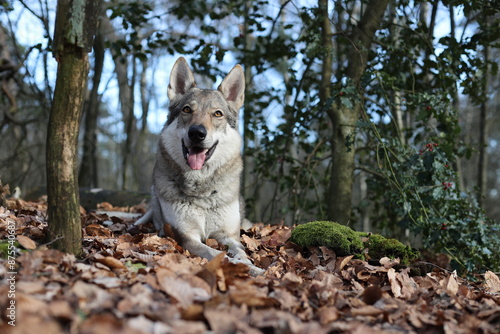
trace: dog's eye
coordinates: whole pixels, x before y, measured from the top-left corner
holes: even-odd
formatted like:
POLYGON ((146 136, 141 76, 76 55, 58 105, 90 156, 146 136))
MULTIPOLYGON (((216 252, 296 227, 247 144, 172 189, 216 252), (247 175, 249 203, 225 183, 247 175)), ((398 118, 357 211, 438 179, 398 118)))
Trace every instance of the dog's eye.
POLYGON ((188 106, 186 106, 181 110, 185 113, 192 113, 192 109, 188 106))
POLYGON ((218 118, 223 116, 223 115, 222 111, 218 110, 214 112, 214 116, 218 118))

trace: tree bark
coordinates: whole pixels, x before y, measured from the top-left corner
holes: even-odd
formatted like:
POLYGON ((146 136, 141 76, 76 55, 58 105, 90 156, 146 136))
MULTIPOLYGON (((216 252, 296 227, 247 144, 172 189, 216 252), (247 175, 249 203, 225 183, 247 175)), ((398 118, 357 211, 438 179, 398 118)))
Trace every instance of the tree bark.
MULTIPOLYGON (((359 103, 355 103, 352 109, 341 103, 337 103, 335 108, 327 109, 333 128, 331 140, 332 150, 332 163, 329 194, 327 201, 327 211, 328 219, 343 224, 347 224, 351 216, 351 210, 354 164, 354 152, 352 148, 348 149, 345 144, 346 139, 353 129, 361 107, 359 103)), ((347 67, 344 75, 352 85, 358 86, 362 75, 366 69, 370 47, 375 33, 379 27, 388 4, 389 0, 370 0, 367 5, 359 23, 353 30, 350 40, 352 44, 349 50, 347 67)))
POLYGON ((58 0, 53 52, 58 62, 57 77, 52 110, 49 119, 47 142, 47 184, 48 200, 49 236, 54 242, 54 247, 64 252, 80 255, 82 251, 81 238, 81 226, 77 174, 77 148, 79 127, 85 90, 89 68, 88 53, 91 49, 93 36, 95 32, 99 0, 58 0))
POLYGON ((321 30, 323 50, 322 75, 320 91, 319 93, 321 104, 327 108, 328 115, 332 113, 332 104, 326 105, 327 101, 331 98, 331 86, 333 50, 332 33, 332 29, 328 14, 328 0, 319 0, 319 12, 322 30, 321 30))
MULTIPOLYGON (((133 176, 135 183, 136 190, 141 191, 147 191, 150 189, 151 175, 144 172, 146 164, 144 157, 148 155, 149 147, 146 143, 148 132, 148 118, 150 106, 150 102, 152 97, 151 93, 152 89, 148 86, 147 75, 146 76, 149 65, 148 59, 140 60, 141 67, 140 65, 141 71, 138 75, 139 79, 139 95, 142 114, 140 120, 140 129, 137 134, 133 150, 139 153, 133 154, 131 164, 133 171, 133 176)), ((152 82, 155 82, 153 73, 152 82)))
POLYGON ((244 42, 243 59, 245 78, 245 97, 244 101, 242 122, 243 134, 243 150, 242 152, 244 169, 243 170, 241 184, 241 191, 244 199, 248 200, 253 198, 254 202, 251 207, 251 211, 245 211, 247 218, 254 220, 258 219, 262 220, 262 206, 255 199, 260 197, 261 188, 254 186, 255 181, 251 172, 254 167, 253 158, 249 153, 250 151, 251 136, 252 132, 251 125, 251 120, 253 116, 251 112, 252 106, 249 96, 253 89, 252 61, 248 59, 250 54, 254 51, 254 36, 249 28, 250 14, 252 9, 253 1, 244 1, 245 14, 241 33, 244 35, 244 42))
POLYGON ((488 157, 487 153, 488 141, 488 135, 487 114, 488 109, 487 104, 488 103, 486 100, 481 103, 480 107, 479 128, 479 145, 478 168, 478 176, 477 180, 478 192, 477 199, 479 207, 484 208, 484 199, 486 195, 487 185, 487 169, 488 157))
POLYGON ((132 67, 131 82, 125 86, 120 83, 120 102, 124 115, 125 131, 126 137, 123 150, 123 157, 122 162, 123 166, 122 173, 122 190, 125 190, 129 188, 129 183, 135 180, 129 180, 129 175, 128 171, 132 169, 131 167, 130 158, 132 154, 131 149, 132 148, 134 135, 136 131, 136 119, 134 113, 135 96, 134 93, 137 66, 135 56, 132 59, 132 67), (128 95, 128 101, 122 99, 122 90, 127 90, 126 94, 128 95))
POLYGON ((94 42, 94 74, 92 82, 92 88, 88 100, 85 105, 85 121, 83 143, 83 152, 79 174, 79 185, 83 187, 98 187, 97 158, 97 121, 99 112, 99 97, 98 90, 102 74, 104 59, 104 40, 102 34, 98 33, 94 42))
MULTIPOLYGON (((133 83, 129 83, 129 61, 126 55, 121 55, 111 48, 112 53, 115 66, 115 72, 117 77, 119 92, 119 98, 126 136, 127 136, 123 147, 122 156, 122 172, 121 174, 122 190, 127 189, 129 182, 128 178, 130 166, 129 159, 130 149, 133 145, 132 141, 133 137, 136 132, 136 120, 134 114, 134 103, 135 99, 134 94, 133 83)), ((108 42, 114 43, 120 39, 111 23, 109 17, 103 14, 101 21, 103 34, 108 42)), ((133 62, 133 69, 136 65, 133 62)), ((135 73, 131 75, 133 79, 135 73)))
POLYGON ((488 108, 489 71, 490 51, 490 47, 485 44, 483 52, 485 65, 484 76, 482 85, 483 93, 482 91, 483 96, 480 107, 479 128, 479 146, 477 186, 478 190, 477 199, 479 207, 484 208, 484 199, 486 195, 487 187, 487 176, 488 154, 487 150, 488 144, 488 108))

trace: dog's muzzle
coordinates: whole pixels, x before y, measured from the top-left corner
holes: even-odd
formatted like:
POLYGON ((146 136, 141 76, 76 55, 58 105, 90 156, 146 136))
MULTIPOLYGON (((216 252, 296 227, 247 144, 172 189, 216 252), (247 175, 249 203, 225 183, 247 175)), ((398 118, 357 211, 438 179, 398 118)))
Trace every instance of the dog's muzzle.
POLYGON ((200 143, 204 141, 207 135, 207 132, 206 128, 202 125, 194 125, 189 128, 188 132, 188 136, 191 142, 196 143, 200 143))
POLYGON ((212 147, 208 148, 209 149, 194 145, 188 148, 185 144, 184 140, 182 140, 182 144, 183 154, 189 167, 193 170, 201 170, 202 168, 212 155, 218 143, 218 140, 212 147))

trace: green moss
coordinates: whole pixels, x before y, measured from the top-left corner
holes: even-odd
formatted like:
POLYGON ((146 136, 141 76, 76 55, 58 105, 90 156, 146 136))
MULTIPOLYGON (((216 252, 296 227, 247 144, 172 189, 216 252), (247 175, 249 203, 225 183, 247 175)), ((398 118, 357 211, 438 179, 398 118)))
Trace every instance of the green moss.
POLYGON ((364 243, 364 247, 368 249, 368 254, 371 258, 375 259, 379 259, 383 257, 395 258, 399 258, 401 260, 401 264, 409 264, 410 261, 415 259, 419 257, 420 255, 418 251, 414 250, 410 247, 406 246, 396 239, 386 238, 378 234, 370 234, 362 232, 358 232, 359 237, 366 237, 367 239, 364 243))
MULTIPOLYGON (((9 240, 4 240, 0 241, 0 258, 7 259, 9 254, 9 253, 12 249, 11 242, 10 244, 9 240)), ((14 246, 17 248, 21 247, 20 246, 19 241, 18 243, 17 239, 13 245, 14 246)), ((13 254, 11 253, 10 253, 11 255, 13 254)))
POLYGON ((404 245, 396 239, 392 239, 386 238, 378 234, 374 234, 363 232, 357 232, 346 226, 337 223, 326 221, 316 221, 297 226, 292 232, 290 240, 296 244, 304 247, 327 246, 334 250, 338 256, 355 255, 359 257, 363 257, 363 250, 367 248, 369 257, 377 260, 383 257, 396 258, 400 258, 402 264, 407 264, 420 256, 419 252, 414 250, 410 247, 404 245))
POLYGON ((298 245, 303 247, 324 246, 332 248, 338 256, 342 256, 359 253, 363 250, 363 244, 359 236, 349 227, 332 222, 326 221, 315 221, 309 223, 303 224, 296 227, 292 232, 290 240, 298 245))

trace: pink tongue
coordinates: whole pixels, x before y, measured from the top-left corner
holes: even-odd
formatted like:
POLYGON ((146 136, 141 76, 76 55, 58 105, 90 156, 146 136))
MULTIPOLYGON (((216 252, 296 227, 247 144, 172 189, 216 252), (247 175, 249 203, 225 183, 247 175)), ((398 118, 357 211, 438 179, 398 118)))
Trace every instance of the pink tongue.
POLYGON ((187 161, 189 166, 194 170, 201 170, 205 161, 206 157, 206 153, 209 149, 205 149, 200 152, 191 152, 192 150, 188 153, 188 157, 187 161))

